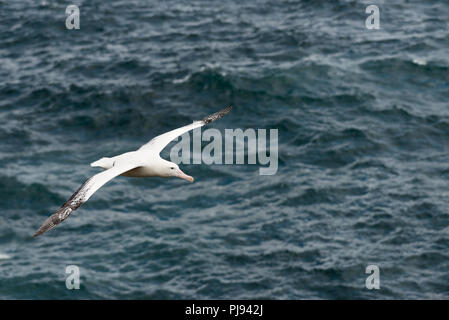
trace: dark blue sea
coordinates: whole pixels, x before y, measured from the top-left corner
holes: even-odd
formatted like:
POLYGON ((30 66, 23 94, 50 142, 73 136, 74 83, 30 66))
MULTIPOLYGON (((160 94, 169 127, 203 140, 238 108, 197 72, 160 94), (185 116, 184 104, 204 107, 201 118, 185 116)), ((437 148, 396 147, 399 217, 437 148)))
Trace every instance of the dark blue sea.
MULTIPOLYGON (((249 1, 185 0, 126 0, 102 1, 0 0, 0 299, 448 299, 449 292, 449 1, 254 0, 249 1), (194 184, 178 179, 117 177, 103 187, 65 221, 41 237, 31 237, 47 217, 56 211, 86 179, 100 171, 88 165, 99 158, 135 150, 155 136, 199 119, 232 104, 232 112, 206 127, 218 129, 278 129, 278 172, 274 175, 259 175, 260 164, 219 165, 181 164, 181 169, 196 178, 194 184), (66 6, 73 4, 80 8, 80 29, 66 29, 66 6), (80 290, 66 288, 66 266, 77 265, 80 271, 80 290), (370 4, 379 6, 380 29, 366 29, 366 8, 370 4), (368 289, 366 269, 370 264, 379 267, 380 289, 368 289)), ((168 159, 170 147, 161 154, 168 159)))

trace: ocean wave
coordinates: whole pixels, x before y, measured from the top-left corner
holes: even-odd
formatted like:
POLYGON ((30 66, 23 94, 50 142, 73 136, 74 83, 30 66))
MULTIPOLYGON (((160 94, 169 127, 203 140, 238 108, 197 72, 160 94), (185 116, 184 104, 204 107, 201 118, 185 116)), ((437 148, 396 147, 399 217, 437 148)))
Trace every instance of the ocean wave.
POLYGON ((446 281, 449 217, 447 213, 449 114, 447 109, 449 74, 447 18, 434 13, 448 11, 446 2, 407 5, 403 0, 381 12, 381 30, 366 30, 363 23, 367 16, 353 1, 280 1, 212 2, 193 0, 187 3, 133 0, 91 1, 81 4, 81 30, 66 30, 64 23, 65 3, 24 1, 2 2, 0 40, 0 133, 0 252, 0 298, 21 299, 226 299, 231 297, 245 299, 361 299, 446 298, 449 291, 446 281), (201 118, 228 105, 234 106, 231 113, 206 128, 278 129, 279 168, 274 176, 259 176, 258 165, 180 165, 196 179, 194 185, 175 179, 136 179, 118 177, 101 188, 76 213, 46 235, 35 239, 31 236, 47 216, 65 202, 84 180, 100 171, 88 165, 99 158, 133 150, 159 134, 201 118), (62 276, 68 263, 81 267, 81 290, 66 290, 62 276), (380 265, 382 290, 364 290, 366 264, 380 265))

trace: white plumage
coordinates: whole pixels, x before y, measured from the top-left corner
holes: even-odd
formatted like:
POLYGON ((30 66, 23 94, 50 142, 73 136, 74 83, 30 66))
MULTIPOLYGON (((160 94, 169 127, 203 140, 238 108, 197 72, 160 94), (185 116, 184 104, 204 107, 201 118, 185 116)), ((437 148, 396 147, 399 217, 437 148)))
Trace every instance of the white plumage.
POLYGON ((65 204, 46 220, 33 236, 37 236, 49 230, 66 219, 72 212, 78 208, 85 202, 100 188, 109 181, 119 175, 134 177, 177 177, 192 182, 194 181, 193 177, 187 175, 181 171, 177 165, 161 158, 160 153, 173 139, 193 129, 197 128, 222 117, 230 111, 232 107, 228 107, 207 117, 200 121, 195 121, 191 124, 165 133, 154 138, 135 151, 129 152, 110 158, 104 157, 92 163, 91 166, 104 168, 106 170, 93 176, 86 181, 72 196, 65 204))

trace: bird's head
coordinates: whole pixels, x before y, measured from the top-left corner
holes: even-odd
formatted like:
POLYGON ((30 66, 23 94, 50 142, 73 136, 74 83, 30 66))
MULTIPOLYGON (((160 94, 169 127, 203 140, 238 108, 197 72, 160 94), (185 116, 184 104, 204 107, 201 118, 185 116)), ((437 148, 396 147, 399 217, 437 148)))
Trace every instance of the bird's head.
POLYGON ((192 183, 194 182, 194 178, 193 177, 188 175, 181 171, 178 165, 174 163, 170 162, 167 161, 167 162, 164 167, 164 172, 167 177, 177 177, 188 181, 192 183))

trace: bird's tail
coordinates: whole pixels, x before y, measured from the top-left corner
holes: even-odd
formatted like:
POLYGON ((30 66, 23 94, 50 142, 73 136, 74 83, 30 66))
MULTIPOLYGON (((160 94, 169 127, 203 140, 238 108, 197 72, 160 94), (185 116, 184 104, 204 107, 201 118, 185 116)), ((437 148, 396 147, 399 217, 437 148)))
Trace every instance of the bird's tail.
POLYGON ((91 163, 90 166, 95 167, 100 167, 105 169, 109 169, 113 167, 114 163, 114 161, 112 158, 104 157, 96 161, 91 163))

